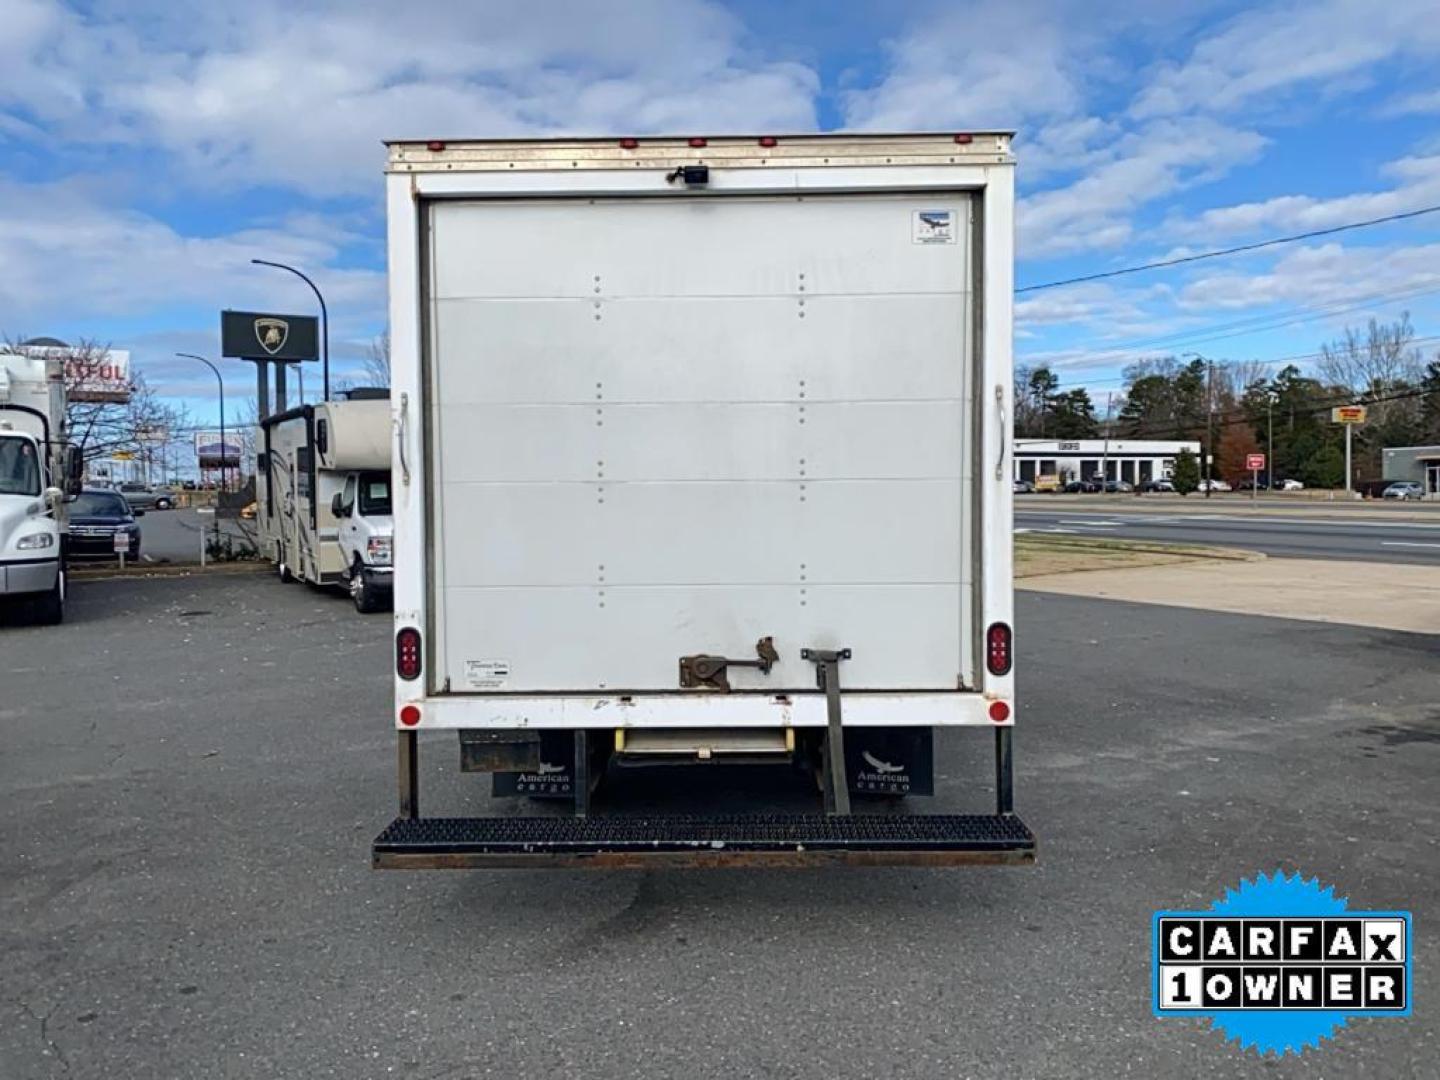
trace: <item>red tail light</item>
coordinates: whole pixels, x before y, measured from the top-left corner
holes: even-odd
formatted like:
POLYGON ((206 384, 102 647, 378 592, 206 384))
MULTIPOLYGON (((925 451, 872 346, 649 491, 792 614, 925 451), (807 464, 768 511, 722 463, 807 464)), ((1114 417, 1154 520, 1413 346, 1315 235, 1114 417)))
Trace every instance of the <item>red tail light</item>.
POLYGON ((954 142, 957 144, 965 145, 973 143, 973 135, 969 133, 958 133, 954 135, 954 142))
POLYGON ((413 704, 408 704, 401 708, 399 715, 402 724, 411 727, 417 726, 419 724, 421 717, 420 709, 413 704))
MULTIPOLYGON (((996 723, 1003 723, 1010 719, 1011 711, 1008 703, 1002 700, 996 700, 991 703, 988 710, 989 718, 996 723)), ((418 709, 417 711, 417 722, 418 720, 418 709)))
POLYGON ((1009 625, 1001 622, 990 624, 986 634, 986 646, 987 668, 992 675, 1003 676, 1010 672, 1013 663, 1012 650, 1012 632, 1009 625))
POLYGON ((621 139, 619 143, 620 147, 626 149, 635 149, 639 147, 638 139, 627 137, 621 139))
POLYGON ((692 137, 688 139, 688 145, 693 148, 701 148, 707 146, 707 139, 703 137, 692 137))
POLYGON ((758 139, 759 146, 766 148, 772 148, 778 146, 778 139, 773 136, 763 136, 758 139))
POLYGON ((413 627, 404 627, 396 635, 396 671, 400 678, 409 681, 417 679, 421 672, 421 636, 419 630, 413 627))

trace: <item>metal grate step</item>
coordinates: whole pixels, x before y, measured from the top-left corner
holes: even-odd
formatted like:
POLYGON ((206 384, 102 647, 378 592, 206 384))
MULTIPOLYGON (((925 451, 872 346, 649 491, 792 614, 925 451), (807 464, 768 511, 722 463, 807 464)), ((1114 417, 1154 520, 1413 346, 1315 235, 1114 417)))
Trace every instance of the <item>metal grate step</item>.
POLYGON ((696 866, 850 864, 891 865, 943 865, 1032 862, 1036 843, 1029 829, 1015 815, 880 815, 761 814, 757 815, 458 818, 396 819, 373 843, 373 862, 377 868, 450 868, 532 866, 640 867, 668 863, 696 866))

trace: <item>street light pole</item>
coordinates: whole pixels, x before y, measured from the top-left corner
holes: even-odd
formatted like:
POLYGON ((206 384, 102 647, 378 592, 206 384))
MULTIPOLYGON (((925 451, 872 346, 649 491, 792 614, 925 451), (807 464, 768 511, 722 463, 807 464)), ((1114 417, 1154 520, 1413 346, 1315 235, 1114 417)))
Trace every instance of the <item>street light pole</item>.
POLYGON ((252 258, 252 264, 268 266, 285 270, 299 277, 306 282, 318 300, 321 311, 322 343, 322 366, 323 400, 329 401, 330 388, 328 350, 328 310, 322 293, 311 279, 301 271, 289 265, 262 259, 252 258))
MULTIPOLYGON (((204 357, 194 354, 176 352, 176 356, 200 361, 210 368, 216 376, 218 387, 220 422, 220 487, 222 495, 226 487, 226 456, 227 446, 225 432, 225 415, 223 379, 217 366, 204 357)), ((219 525, 217 513, 215 527, 218 544, 219 525)))

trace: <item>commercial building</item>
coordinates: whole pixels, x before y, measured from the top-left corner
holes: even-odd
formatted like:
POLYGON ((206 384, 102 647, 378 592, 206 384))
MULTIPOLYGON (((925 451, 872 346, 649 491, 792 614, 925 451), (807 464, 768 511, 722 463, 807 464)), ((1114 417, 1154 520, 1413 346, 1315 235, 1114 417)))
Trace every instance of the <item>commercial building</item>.
POLYGON ((1066 440, 1022 438, 1014 440, 1014 478, 1033 482, 1037 476, 1057 476, 1062 483, 1095 477, 1103 472, 1108 480, 1122 480, 1135 484, 1172 475, 1176 456, 1183 451, 1189 451, 1199 461, 1200 445, 1199 441, 1114 439, 1066 440))
POLYGON ((1440 496, 1440 445, 1385 448, 1382 454, 1382 479, 1389 481, 1413 481, 1422 484, 1427 498, 1440 496))

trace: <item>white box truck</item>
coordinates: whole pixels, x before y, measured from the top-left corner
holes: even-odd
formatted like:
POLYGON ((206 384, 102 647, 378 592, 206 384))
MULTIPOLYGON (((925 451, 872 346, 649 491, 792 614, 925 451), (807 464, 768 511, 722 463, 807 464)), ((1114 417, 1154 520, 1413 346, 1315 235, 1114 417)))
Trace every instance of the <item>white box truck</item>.
POLYGON ((387 390, 355 390, 337 400, 300 406, 263 418, 259 430, 256 505, 258 547, 274 564, 281 582, 300 580, 318 587, 339 586, 346 588, 362 614, 380 610, 390 599, 392 574, 391 472, 390 468, 391 420, 387 390))
POLYGON ((61 359, 27 352, 0 351, 0 601, 27 603, 37 621, 54 625, 63 619, 66 584, 65 552, 68 541, 68 499, 79 493, 83 469, 80 450, 64 441, 66 393, 61 359))
POLYGON ((387 192, 394 454, 396 680, 400 815, 373 843, 373 864, 383 868, 564 865, 1028 862, 1035 839, 1013 811, 1011 440, 1013 165, 1009 133, 398 142, 389 145, 387 192), (773 760, 813 766, 820 786, 814 813, 760 814, 729 804, 702 815, 600 814, 590 795, 602 775, 623 784, 625 764, 773 760), (516 791, 572 798, 575 815, 462 818, 419 813, 417 734, 458 730, 462 768, 495 771, 516 791), (931 732, 950 727, 984 729, 995 745, 995 814, 937 815, 860 812, 851 795, 911 795, 929 790, 931 732))

